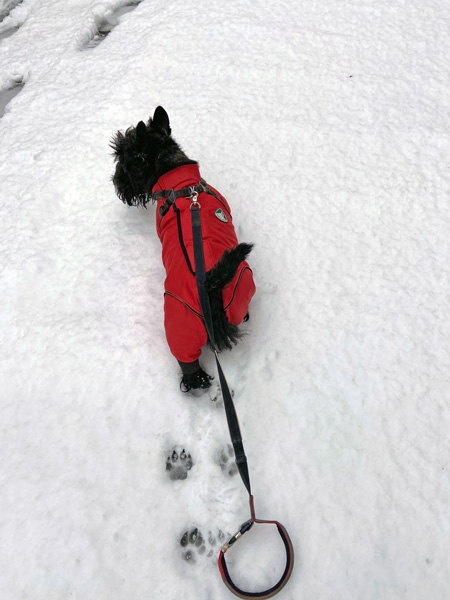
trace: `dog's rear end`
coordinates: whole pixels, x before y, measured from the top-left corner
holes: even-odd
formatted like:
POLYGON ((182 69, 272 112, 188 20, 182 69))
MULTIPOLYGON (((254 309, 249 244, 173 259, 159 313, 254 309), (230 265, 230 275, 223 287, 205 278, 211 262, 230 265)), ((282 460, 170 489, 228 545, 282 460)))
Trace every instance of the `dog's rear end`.
POLYGON ((211 307, 215 342, 218 350, 229 349, 238 342, 242 335, 238 327, 239 323, 232 323, 228 320, 223 303, 223 291, 231 282, 234 278, 242 262, 246 260, 254 245, 242 243, 230 250, 226 250, 215 267, 208 271, 205 278, 205 286, 207 290, 211 307))

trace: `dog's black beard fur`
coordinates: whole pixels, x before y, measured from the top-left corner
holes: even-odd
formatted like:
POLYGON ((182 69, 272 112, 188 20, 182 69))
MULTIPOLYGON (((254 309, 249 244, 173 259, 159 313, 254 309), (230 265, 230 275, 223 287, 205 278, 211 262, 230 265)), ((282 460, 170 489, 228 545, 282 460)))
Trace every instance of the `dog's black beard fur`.
MULTIPOLYGON (((115 156, 116 170, 112 180, 119 198, 129 206, 146 206, 152 198, 152 189, 162 175, 180 166, 199 163, 188 158, 176 141, 172 138, 168 115, 162 107, 158 107, 146 125, 142 120, 137 126, 128 128, 125 133, 117 132, 110 144, 115 156)), ((229 323, 223 306, 222 291, 233 279, 241 262, 245 260, 253 246, 249 244, 239 244, 236 248, 226 251, 214 268, 206 274, 205 284, 210 300, 216 346, 218 350, 230 349, 242 336, 237 326, 229 323)))

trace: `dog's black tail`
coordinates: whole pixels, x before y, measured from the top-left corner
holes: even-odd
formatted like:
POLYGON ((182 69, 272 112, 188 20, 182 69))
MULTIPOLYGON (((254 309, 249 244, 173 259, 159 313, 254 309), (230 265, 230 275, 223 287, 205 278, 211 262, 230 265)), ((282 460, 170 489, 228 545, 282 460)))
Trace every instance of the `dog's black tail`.
POLYGON ((226 315, 223 304, 222 291, 233 279, 240 265, 247 257, 253 248, 252 244, 242 243, 230 250, 226 250, 216 265, 206 273, 205 281, 205 285, 210 301, 215 341, 218 350, 220 351, 226 348, 231 349, 233 344, 236 344, 242 336, 237 326, 229 322, 226 315))

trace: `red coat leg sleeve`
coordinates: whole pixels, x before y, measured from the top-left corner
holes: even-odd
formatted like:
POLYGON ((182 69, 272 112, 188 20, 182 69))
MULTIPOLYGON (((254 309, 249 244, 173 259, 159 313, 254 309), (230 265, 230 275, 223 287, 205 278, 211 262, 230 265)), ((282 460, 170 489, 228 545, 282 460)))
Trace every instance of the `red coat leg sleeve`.
POLYGON ((165 294, 164 299, 164 311, 165 319, 164 323, 167 342, 172 353, 178 361, 185 362, 192 362, 196 360, 200 357, 202 348, 207 342, 207 334, 201 318, 177 299, 170 295, 165 294))
POLYGON ((243 272, 236 289, 234 295, 230 301, 231 302, 225 311, 229 322, 235 325, 241 324, 248 311, 250 302, 256 290, 253 278, 252 271, 248 268, 243 271, 243 272))

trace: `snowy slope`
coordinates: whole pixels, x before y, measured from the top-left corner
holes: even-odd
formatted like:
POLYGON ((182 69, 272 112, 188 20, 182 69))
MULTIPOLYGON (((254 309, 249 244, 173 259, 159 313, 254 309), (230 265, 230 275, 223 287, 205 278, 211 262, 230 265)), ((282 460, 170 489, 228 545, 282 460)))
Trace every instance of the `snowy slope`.
MULTIPOLYGON (((214 558, 194 552, 196 561, 184 562, 179 541, 185 530, 233 532, 249 516, 244 486, 216 464, 228 437, 223 409, 205 399, 187 399, 178 391, 178 368, 166 345, 162 323, 163 272, 153 210, 128 209, 114 197, 109 139, 117 131, 148 117, 159 103, 168 110, 175 138, 201 166, 203 176, 229 199, 240 240, 255 242, 251 263, 258 289, 244 341, 223 359, 244 434, 258 517, 279 519, 289 529, 296 551, 296 570, 279 599, 356 600, 447 600, 450 592, 448 561, 450 521, 449 406, 450 331, 449 319, 450 25, 446 1, 348 0, 258 2, 205 0, 194 2, 144 0, 127 13, 124 0, 25 0, 20 4, 2 0, 0 30, 0 91, 22 84, 0 121, 1 275, 0 565, 0 598, 7 600, 179 600, 223 600, 233 597, 221 582, 214 558), (174 446, 189 449, 195 462, 185 481, 170 481, 164 462, 174 446)), ((278 540, 255 530, 234 550, 236 578, 243 587, 270 584, 282 568, 278 540)), ((205 350, 203 365, 213 373, 212 357, 205 350)))

